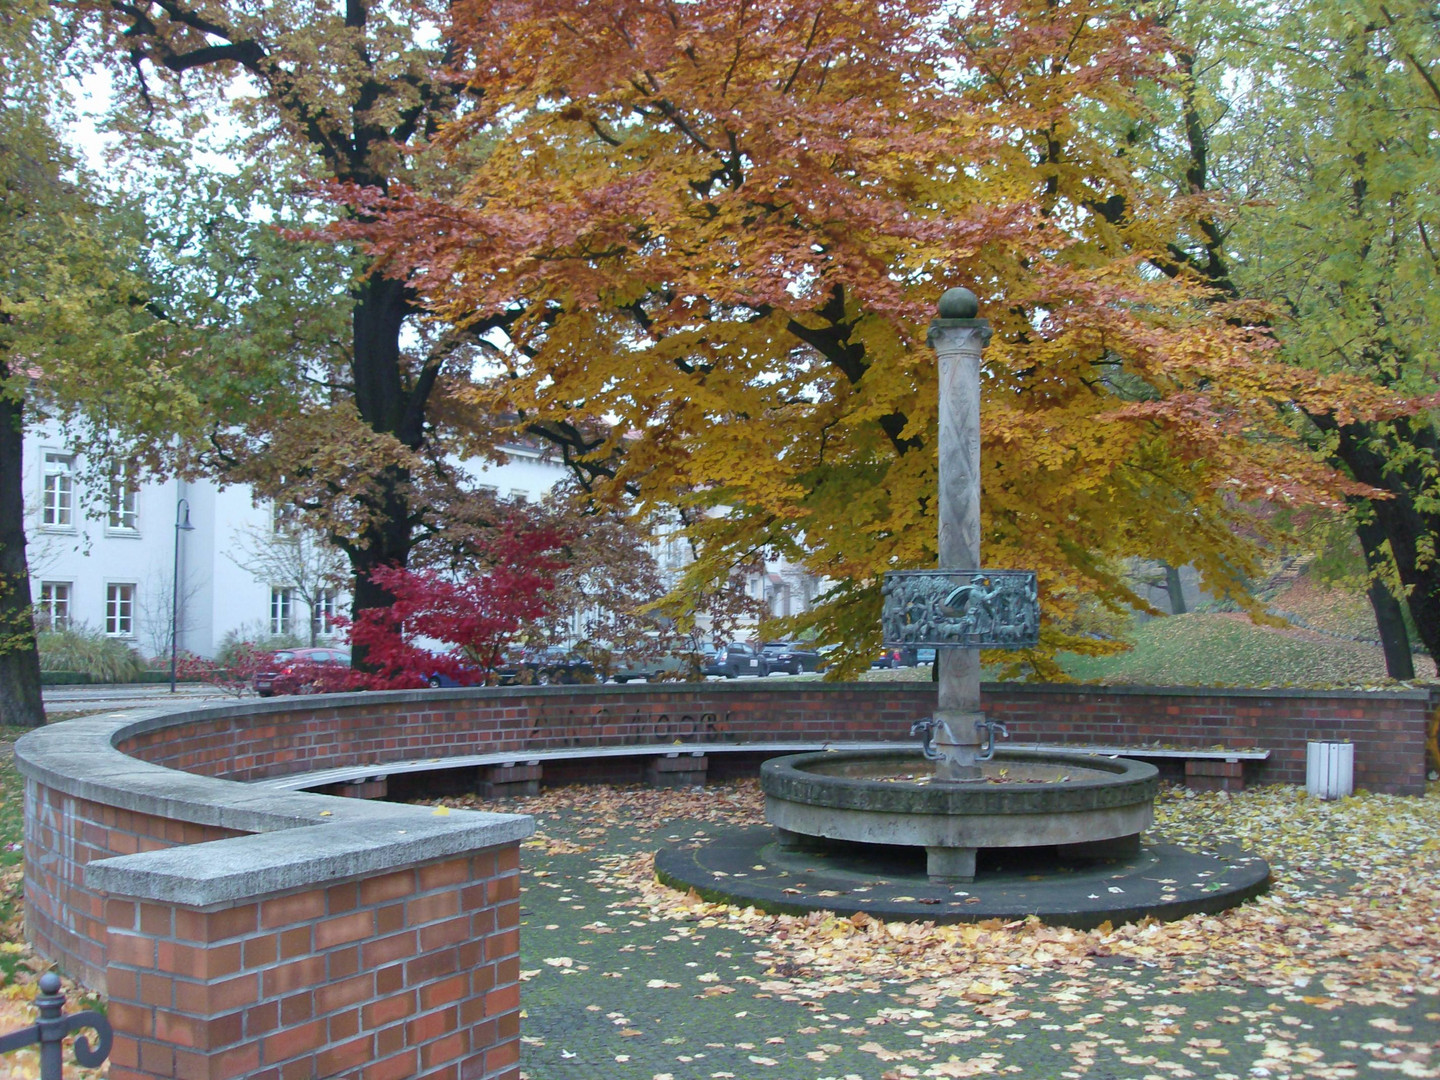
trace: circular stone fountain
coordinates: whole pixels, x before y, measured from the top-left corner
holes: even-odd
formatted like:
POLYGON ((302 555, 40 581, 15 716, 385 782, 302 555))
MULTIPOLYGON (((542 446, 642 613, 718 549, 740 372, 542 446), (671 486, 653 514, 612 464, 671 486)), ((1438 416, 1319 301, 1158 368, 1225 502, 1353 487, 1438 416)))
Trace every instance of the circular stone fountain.
POLYGON ((750 827, 674 841, 656 854, 656 875, 662 883, 703 897, 777 913, 831 911, 841 915, 947 923, 1037 917, 1043 922, 1083 929, 1147 918, 1171 919, 1225 910, 1267 890, 1270 874, 1266 861, 1231 844, 1193 851, 1139 836, 1151 823, 1157 770, 1146 762, 1089 755, 998 750, 982 767, 981 778, 957 783, 934 779, 934 764, 918 751, 878 749, 811 753, 770 759, 762 766, 761 783, 772 828, 750 827))
POLYGON ((928 878, 935 883, 973 881, 978 849, 1054 847, 1059 857, 1116 858, 1137 853, 1140 833, 1152 824, 1158 770, 1146 763, 1118 758, 1001 750, 980 765, 982 778, 961 783, 935 781, 935 764, 916 750, 862 750, 803 754, 771 759, 763 764, 760 783, 766 797, 766 813, 782 849, 807 850, 835 841, 925 848, 928 878))
POLYGON ((830 910, 942 921, 1034 915, 1076 927, 1150 915, 1166 918, 1231 906, 1265 889, 1270 873, 1264 861, 1237 849, 1195 853, 1157 843, 1143 848, 1139 837, 1152 823, 1158 771, 1146 762, 1089 755, 996 750, 996 735, 1009 737, 1005 725, 987 719, 980 707, 980 649, 1034 648, 1038 643, 1037 575, 1032 571, 980 570, 980 355, 991 331, 972 292, 954 288, 944 294, 928 337, 939 359, 938 500, 940 569, 886 573, 882 621, 885 644, 938 649, 937 711, 911 728, 925 737, 919 750, 828 751, 771 759, 762 765, 761 782, 772 832, 753 829, 657 852, 656 873, 663 882, 704 895, 778 911, 830 910), (926 853, 922 872, 913 865, 920 849, 926 853))

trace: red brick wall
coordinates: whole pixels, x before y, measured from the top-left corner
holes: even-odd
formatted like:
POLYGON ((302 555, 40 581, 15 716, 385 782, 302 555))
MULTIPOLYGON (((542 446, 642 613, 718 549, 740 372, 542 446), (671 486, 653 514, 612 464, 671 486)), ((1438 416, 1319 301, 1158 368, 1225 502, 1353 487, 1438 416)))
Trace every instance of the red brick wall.
POLYGON ((484 819, 463 813, 429 831, 430 814, 402 806, 360 815, 307 794, 255 800, 237 786, 178 776, 130 760, 112 747, 118 730, 170 723, 165 718, 83 718, 30 732, 16 744, 15 758, 26 779, 26 933, 38 952, 95 990, 107 993, 116 1039, 110 1067, 111 1078, 263 1078, 267 1080, 422 1076, 461 1080, 517 1080, 519 1045, 519 840, 529 827, 523 819, 484 819), (302 829, 276 859, 254 858, 267 844, 236 849, 234 857, 257 866, 255 874, 239 874, 211 844, 247 845, 256 830, 316 828, 317 856, 306 857, 302 829), (414 838, 375 847, 372 835, 380 818, 414 830, 414 838), (198 849, 179 860, 166 858, 181 845, 198 849))
MULTIPOLYGON (((681 687, 619 686, 377 694, 263 704, 254 715, 242 711, 133 737, 120 748, 145 760, 193 772, 246 780, 354 764, 465 754, 683 742, 904 740, 912 721, 933 711, 936 693, 929 683, 829 684, 756 681, 681 687)), ((1257 747, 1273 753, 1251 778, 1260 782, 1303 783, 1306 741, 1352 741, 1356 747, 1356 784, 1377 791, 1415 795, 1424 791, 1424 731, 1427 703, 1423 694, 1331 693, 1301 691, 1219 691, 989 684, 982 697, 988 714, 1010 725, 1011 741, 1092 744, 1257 747)))
POLYGON ((107 902, 109 1014, 117 1032, 109 1073, 111 1080, 136 1080, 143 1077, 245 1077, 251 1080, 296 1080, 340 1076, 364 1080, 400 1080, 421 1075, 446 1080, 496 1080, 518 1076, 519 996, 519 848, 510 845, 354 881, 272 897, 214 911, 119 899, 107 902))
POLYGON ((25 827, 25 907, 27 936, 40 955, 64 959, 65 971, 96 990, 105 991, 106 935, 105 897, 84 884, 84 868, 89 862, 115 856, 242 835, 229 829, 171 820, 76 798, 32 781, 26 784, 25 827))
MULTIPOLYGON (((202 909, 105 896, 85 884, 86 867, 95 860, 241 835, 233 830, 163 817, 168 797, 126 792, 123 767, 107 784, 88 784, 86 769, 102 768, 114 733, 71 756, 63 723, 25 736, 15 751, 26 777, 27 931, 39 950, 97 989, 108 989, 118 1036, 111 1077, 262 1077, 272 1080, 342 1075, 512 1078, 518 1075, 518 850, 515 842, 402 867, 364 880, 330 880, 202 909), (126 805, 151 805, 154 814, 74 795, 104 790, 126 805), (36 739, 50 756, 26 748, 36 739)), ((478 691, 372 694, 252 704, 136 722, 117 749, 157 764, 211 776, 251 779, 330 767, 483 752, 523 752, 593 746, 902 740, 913 720, 934 710, 934 688, 928 684, 746 683, 675 687, 528 688, 478 691)), ((984 706, 1020 742, 1257 746, 1273 753, 1252 780, 1301 782, 1307 740, 1349 740, 1356 746, 1356 782, 1373 790, 1418 794, 1424 788, 1424 736, 1430 703, 1425 694, 1190 691, 1003 685, 986 688, 984 706)))
POLYGON ((1396 795, 1425 793, 1424 735, 1429 705, 1423 694, 1332 694, 1290 691, 1262 692, 1189 691, 1183 694, 1143 688, 1015 687, 987 698, 987 712, 1010 725, 1011 736, 1029 741, 1130 745, 1153 742, 1182 747, 1260 748, 1272 752, 1269 759, 1256 767, 1253 779, 1263 783, 1305 783, 1307 741, 1350 742, 1355 745, 1355 786, 1396 795))

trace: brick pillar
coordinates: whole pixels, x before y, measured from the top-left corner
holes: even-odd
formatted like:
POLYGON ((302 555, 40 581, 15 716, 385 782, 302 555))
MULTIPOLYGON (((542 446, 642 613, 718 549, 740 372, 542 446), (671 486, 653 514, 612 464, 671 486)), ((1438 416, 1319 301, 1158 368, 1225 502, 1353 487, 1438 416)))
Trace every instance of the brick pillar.
POLYGON ((543 766, 537 761, 530 761, 523 764, 513 762, 477 767, 476 793, 482 798, 495 800, 538 795, 543 775, 543 766))
POLYGON ((273 895, 213 910, 113 897, 107 901, 109 1017, 117 1031, 109 1074, 112 1080, 147 1078, 305 1080, 342 1076, 356 1080, 403 1080, 419 1076, 459 1080, 517 1080, 519 1049, 519 846, 509 844, 373 876, 273 895))
POLYGON ((1211 759, 1188 759, 1185 763, 1186 787, 1198 791, 1241 791, 1244 786, 1243 771, 1244 765, 1243 761, 1226 761, 1211 759))
POLYGON ((645 768, 645 783, 651 788, 688 788, 705 786, 708 770, 709 758, 703 754, 691 752, 682 753, 670 752, 665 755, 648 759, 645 768))

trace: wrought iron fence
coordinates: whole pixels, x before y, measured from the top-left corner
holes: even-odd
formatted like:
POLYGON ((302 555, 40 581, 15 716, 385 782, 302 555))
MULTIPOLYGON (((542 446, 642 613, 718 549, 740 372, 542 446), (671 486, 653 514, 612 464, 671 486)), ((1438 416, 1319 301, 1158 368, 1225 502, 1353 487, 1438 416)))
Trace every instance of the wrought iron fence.
POLYGON ((41 976, 39 983, 40 994, 34 999, 40 1015, 36 1023, 24 1029, 0 1036, 0 1053, 7 1053, 38 1043, 40 1047, 41 1080, 62 1080, 62 1044, 67 1034, 83 1028, 92 1028, 98 1035, 97 1044, 92 1048, 86 1036, 77 1037, 73 1048, 76 1061, 83 1066, 91 1068, 98 1066, 108 1057, 112 1045, 113 1032, 108 1020, 98 1012, 88 1010, 66 1016, 62 1015, 66 997, 61 991, 61 980, 54 972, 48 972, 41 976))

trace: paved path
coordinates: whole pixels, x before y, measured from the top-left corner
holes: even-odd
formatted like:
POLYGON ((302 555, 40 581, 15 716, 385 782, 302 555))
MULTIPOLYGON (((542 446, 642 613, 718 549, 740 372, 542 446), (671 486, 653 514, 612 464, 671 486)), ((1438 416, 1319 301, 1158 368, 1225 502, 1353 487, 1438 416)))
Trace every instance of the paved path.
POLYGON ((1339 877, 1316 878, 1309 893, 1287 869, 1288 892, 1246 912, 1162 927, 1081 934, 1019 925, 960 928, 944 939, 933 930, 821 922, 807 927, 657 897, 645 879, 646 853, 712 833, 722 819, 752 813, 758 799, 736 814, 683 817, 683 806, 667 795, 616 795, 609 789, 570 789, 523 802, 540 819, 540 834, 526 847, 522 921, 522 1076, 531 1080, 865 1080, 991 1076, 1068 1080, 1262 1080, 1272 1078, 1440 1077, 1440 933, 1424 929, 1412 947, 1426 950, 1417 967, 1395 953, 1396 942, 1363 928, 1363 912, 1333 906, 1349 886, 1339 877), (1349 935, 1339 947, 1318 940, 1328 931, 1349 935))
POLYGON ((114 711, 126 709, 185 708, 200 703, 234 699, 213 687, 201 684, 178 683, 173 695, 168 684, 145 684, 68 685, 43 687, 42 696, 48 715, 82 712, 114 711))

